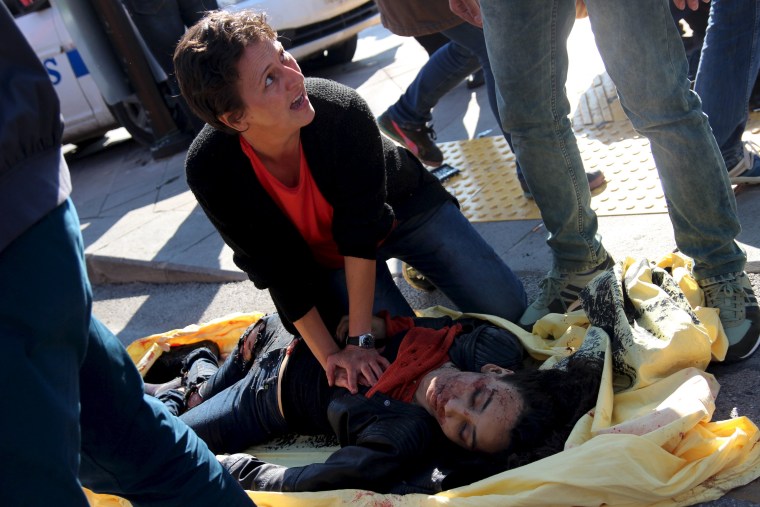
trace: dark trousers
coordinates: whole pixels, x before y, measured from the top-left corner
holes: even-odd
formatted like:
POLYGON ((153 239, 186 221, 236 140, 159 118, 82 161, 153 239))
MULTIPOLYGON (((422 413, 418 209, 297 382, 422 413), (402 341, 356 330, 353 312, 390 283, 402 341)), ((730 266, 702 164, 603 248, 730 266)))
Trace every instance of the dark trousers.
POLYGON ((118 339, 91 314, 92 296, 86 270, 78 218, 72 202, 67 201, 42 219, 0 253, 0 383, 4 386, 0 432, 0 486, 3 505, 88 505, 80 485, 99 492, 116 494, 130 500, 134 506, 163 506, 252 505, 251 501, 235 481, 226 473, 205 445, 186 425, 169 414, 160 402, 143 394, 143 383, 133 363, 118 339))

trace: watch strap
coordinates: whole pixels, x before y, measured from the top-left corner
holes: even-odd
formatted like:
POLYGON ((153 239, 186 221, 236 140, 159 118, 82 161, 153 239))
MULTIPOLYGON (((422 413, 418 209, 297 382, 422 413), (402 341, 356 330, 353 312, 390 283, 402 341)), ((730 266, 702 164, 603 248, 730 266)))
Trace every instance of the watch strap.
POLYGON ((346 345, 352 345, 359 346, 363 348, 370 348, 370 346, 366 345, 366 342, 369 342, 373 344, 372 346, 374 347, 374 336, 370 333, 364 333, 357 336, 348 336, 346 340, 346 345))
POLYGON ((361 346, 362 337, 366 335, 371 335, 374 343, 374 348, 380 348, 384 347, 386 343, 386 339, 380 339, 373 336, 369 332, 361 335, 355 336, 348 336, 346 339, 346 344, 349 345, 361 346))

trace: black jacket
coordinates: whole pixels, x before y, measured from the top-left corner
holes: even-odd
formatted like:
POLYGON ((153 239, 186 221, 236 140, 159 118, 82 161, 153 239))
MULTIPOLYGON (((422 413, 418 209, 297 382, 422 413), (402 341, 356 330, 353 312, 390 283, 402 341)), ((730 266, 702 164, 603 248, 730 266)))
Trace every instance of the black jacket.
MULTIPOLYGON (((491 463, 478 455, 459 448, 444 436, 435 419, 419 406, 396 400, 378 392, 371 399, 361 395, 344 394, 333 399, 327 409, 329 421, 341 447, 323 463, 290 468, 263 462, 249 455, 235 455, 226 459, 224 465, 243 487, 250 490, 294 492, 355 488, 385 493, 434 493, 490 476, 496 471, 491 463)), ((453 363, 463 370, 477 371, 489 361, 514 370, 521 367, 523 352, 519 341, 508 331, 475 319, 461 319, 463 328, 448 351, 453 363)), ((415 326, 438 329, 453 322, 447 317, 433 319, 415 319, 415 326)), ((400 344, 400 335, 389 343, 383 354, 392 362, 400 344)))
POLYGON ((507 466, 459 448, 444 437, 435 420, 420 407, 397 401, 380 394, 368 399, 358 395, 348 395, 332 403, 330 409, 330 421, 339 431, 338 435, 341 448, 330 456, 325 462, 290 468, 261 461, 254 456, 246 454, 235 454, 225 458, 222 463, 244 489, 255 491, 299 492, 345 489, 362 489, 381 493, 410 494, 414 493, 433 494, 472 483, 503 471, 507 466))
POLYGON ((48 75, 38 58, 16 25, 5 5, 0 5, 0 31, 3 35, 0 47, 0 218, 0 252, 30 227, 66 200, 72 190, 68 168, 62 154, 61 142, 63 129, 58 98, 48 75))
POLYGON ((244 488, 251 490, 293 492, 354 488, 386 492, 405 478, 413 475, 430 462, 431 456, 423 451, 434 448, 432 442, 441 433, 434 419, 421 407, 396 401, 383 395, 375 395, 370 400, 360 395, 348 395, 332 401, 328 412, 330 421, 336 431, 341 449, 333 453, 325 462, 290 468, 262 462, 247 455, 232 465, 224 464, 244 488))
MULTIPOLYGON (((357 92, 336 82, 315 78, 307 78, 306 88, 316 113, 314 120, 300 131, 302 146, 314 179, 322 194, 334 209, 332 232, 341 254, 375 260, 377 246, 391 231, 394 221, 415 215, 453 198, 431 174, 406 150, 398 147, 381 135, 369 107, 357 92)), ((299 319, 313 307, 326 292, 320 276, 321 270, 299 232, 269 196, 256 177, 249 160, 241 149, 238 135, 229 135, 206 126, 193 143, 187 155, 186 166, 188 184, 210 220, 233 251, 235 263, 244 271, 259 289, 268 289, 281 315, 291 322, 299 319)))

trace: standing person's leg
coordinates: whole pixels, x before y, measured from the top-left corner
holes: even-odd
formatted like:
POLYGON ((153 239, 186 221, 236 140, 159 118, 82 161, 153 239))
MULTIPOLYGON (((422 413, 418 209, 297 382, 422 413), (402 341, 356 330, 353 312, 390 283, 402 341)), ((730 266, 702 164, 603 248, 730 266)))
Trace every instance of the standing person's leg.
POLYGON ((100 491, 122 494, 136 505, 212 505, 219 497, 236 505, 252 505, 247 496, 188 428, 167 414, 166 409, 143 402, 142 383, 135 366, 118 340, 91 316, 91 293, 87 278, 78 219, 72 203, 67 200, 0 253, 0 285, 3 289, 0 308, 0 335, 7 350, 2 356, 2 379, 9 385, 21 385, 25 388, 9 390, 7 404, 14 409, 3 412, 2 433, 22 437, 2 439, 2 474, 4 501, 14 505, 60 504, 87 505, 79 482, 100 491), (115 464, 110 470, 93 470, 91 457, 115 464), (128 453, 143 451, 139 459, 129 462, 128 453), (35 396, 35 403, 27 403, 30 395, 35 396))
POLYGON ((564 92, 568 62, 566 42, 574 21, 575 3, 571 0, 521 0, 517 1, 481 0, 485 29, 492 68, 501 97, 500 114, 505 131, 511 132, 516 152, 550 235, 548 242, 554 253, 556 269, 564 273, 583 272, 595 267, 605 260, 606 254, 597 235, 597 217, 590 207, 590 191, 584 183, 585 173, 569 118, 570 104, 564 92))
MULTIPOLYGON (((482 67, 490 107, 495 119, 501 125, 497 93, 483 30, 468 23, 464 23, 441 32, 453 41, 465 47, 477 57, 482 67)), ((602 185, 605 181, 603 173, 599 170, 594 170, 586 173, 589 185, 592 190, 602 185)), ((516 160, 516 171, 520 185, 526 198, 533 198, 525 180, 519 161, 516 160)), ((502 128, 502 134, 513 152, 514 150, 510 133, 502 128)), ((509 107, 506 103, 504 107, 509 107)))
POLYGON ((492 68, 501 100, 500 115, 504 130, 511 133, 515 152, 549 233, 548 243, 554 255, 554 267, 542 284, 542 292, 519 321, 522 326, 530 328, 535 321, 550 312, 564 312, 599 269, 609 268, 608 256, 597 233, 597 218, 590 206, 590 191, 586 175, 569 118, 570 104, 564 92, 568 65, 567 40, 575 18, 575 2, 571 0, 481 0, 486 38, 492 68))
MULTIPOLYGON (((414 37, 423 47, 430 56, 442 46, 451 40, 440 32, 435 33, 429 34, 414 37)), ((484 79, 482 69, 481 69, 467 77, 467 87, 471 89, 484 85, 484 79)))
MULTIPOLYGON (((497 98, 496 88, 488 54, 483 30, 468 23, 463 23, 442 32, 447 37, 458 44, 468 49, 478 60, 483 72, 487 93, 490 108, 494 117, 500 125, 501 130, 510 148, 514 152, 512 144, 511 135, 501 127, 499 108, 497 98)), ((521 175, 521 169, 517 161, 517 173, 521 175)))
POLYGON ((673 2, 670 2, 670 9, 673 19, 677 26, 686 54, 689 67, 689 80, 695 80, 700 59, 702 47, 706 33, 709 15, 710 5, 705 3, 700 2, 697 10, 691 10, 690 8, 678 9, 673 2), (684 31, 680 25, 682 19, 691 31, 691 35, 688 37, 684 37, 684 31))
POLYGON ((480 66, 479 61, 467 48, 450 41, 437 50, 419 71, 416 77, 396 103, 378 117, 378 125, 384 133, 409 149, 425 164, 434 167, 440 165, 444 157, 434 142, 436 134, 428 124, 432 119, 432 109, 444 95, 460 83, 480 66))
MULTIPOLYGON (((64 423, 71 418, 49 414, 25 419, 18 427, 32 436, 27 443, 26 456, 36 457, 40 455, 62 457, 61 448, 72 446, 75 457, 81 451, 80 481, 95 491, 115 493, 128 499, 135 505, 210 505, 220 500, 233 505, 251 505, 251 501, 192 431, 166 411, 160 403, 144 396, 142 379, 126 351, 116 337, 91 315, 91 293, 84 260, 84 249, 75 208, 69 199, 31 231, 39 235, 36 248, 27 248, 24 257, 13 264, 13 273, 24 281, 12 298, 23 305, 21 294, 28 293, 36 302, 27 306, 38 310, 33 326, 54 342, 50 349, 29 345, 44 367, 33 383, 48 378, 55 383, 48 395, 64 389, 66 393, 52 403, 59 412, 73 402, 74 425, 64 423), (73 360, 74 368, 68 367, 65 377, 55 377, 55 372, 73 360), (25 279, 22 269, 26 262, 36 272, 25 279), (40 287, 53 281, 55 290, 39 291, 40 287), (35 422, 45 426, 39 432, 33 428, 35 422), (44 302, 51 294, 58 298, 44 302)), ((21 467, 17 461, 13 466, 27 479, 15 478, 17 485, 45 477, 45 488, 31 487, 27 494, 53 495, 57 490, 51 487, 51 477, 65 476, 68 468, 41 475, 31 467, 21 467)), ((59 491, 60 496, 51 499, 51 504, 73 496, 59 491)), ((37 460, 55 468, 61 459, 37 460)), ((22 405, 44 407, 42 394, 37 403, 22 405)), ((78 486, 75 463, 73 485, 78 486)))
POLYGON ((760 158, 757 154, 746 151, 742 139, 748 118, 748 102, 760 68, 760 0, 713 0, 711 4, 709 22, 696 79, 695 90, 702 100, 702 105, 729 172, 729 176, 760 177, 760 158))
POLYGON ((435 33, 418 36, 414 36, 415 40, 423 47, 428 54, 428 57, 432 56, 436 51, 449 42, 449 39, 440 32, 435 32, 435 33))
POLYGON ((648 138, 666 198, 677 245, 681 251, 695 260, 694 274, 704 291, 707 305, 720 308, 720 317, 730 343, 727 359, 741 359, 752 354, 760 342, 760 311, 747 276, 743 272, 746 256, 735 241, 740 229, 735 200, 722 156, 696 94, 691 91, 687 74, 688 66, 678 32, 672 21, 667 0, 638 0, 634 2, 611 2, 607 0, 586 0, 589 16, 599 50, 608 72, 617 86, 620 102, 637 131, 648 138))
POLYGON ((699 97, 690 90, 685 55, 676 29, 671 20, 667 0, 639 0, 635 2, 613 2, 589 0, 587 4, 592 28, 607 71, 617 86, 621 104, 637 131, 648 138, 667 201, 678 247, 696 261, 695 275, 698 279, 743 270, 745 256, 734 240, 740 229, 733 196, 723 161, 706 117, 701 111, 699 97), (648 69, 644 76, 640 71, 641 67, 648 69))
POLYGON ((80 475, 83 484, 95 491, 120 495, 136 506, 174 506, 227 504, 245 506, 253 505, 251 501, 238 485, 221 466, 204 442, 184 423, 174 416, 157 400, 143 393, 140 376, 126 351, 113 334, 93 317, 91 323, 87 354, 80 373, 81 395, 82 458, 80 475))
POLYGON ((84 264, 78 253, 82 247, 75 239, 79 233, 78 225, 67 219, 67 208, 71 204, 65 203, 53 211, 0 252, 0 342, 4 350, 0 357, 0 382, 6 386, 16 386, 6 390, 0 422, 0 487, 3 505, 88 505, 78 480, 80 439, 79 424, 79 368, 85 354, 90 310, 86 284, 83 278, 84 264))
POLYGON ((400 222, 381 247, 380 252, 384 256, 398 258, 411 265, 439 288, 461 311, 490 314, 516 322, 526 307, 526 296, 522 283, 495 251, 481 236, 453 203, 447 202, 437 208, 400 222))
MULTIPOLYGON (((469 50, 476 58, 483 70, 489 103, 492 112, 497 121, 499 120, 499 112, 496 97, 496 91, 489 58, 488 57, 485 39, 482 29, 476 27, 468 23, 462 23, 441 32, 452 41, 469 50)), ((509 136, 505 132, 504 136, 509 136)))
POLYGON ((432 120, 432 110, 442 97, 463 81, 472 71, 477 69, 480 64, 476 56, 465 47, 455 42, 449 42, 437 50, 420 69, 416 77, 394 105, 387 109, 391 117, 399 126, 406 129, 417 128, 426 124, 432 120))

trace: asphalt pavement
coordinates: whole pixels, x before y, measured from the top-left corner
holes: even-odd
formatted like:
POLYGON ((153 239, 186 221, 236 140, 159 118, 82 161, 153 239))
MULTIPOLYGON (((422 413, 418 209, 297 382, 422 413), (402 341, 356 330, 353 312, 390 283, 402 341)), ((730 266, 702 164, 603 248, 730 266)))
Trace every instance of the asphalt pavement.
MULTIPOLYGON (((134 143, 122 129, 87 147, 71 147, 67 155, 74 186, 72 197, 80 215, 88 265, 95 292, 94 313, 118 334, 125 344, 137 338, 240 311, 274 311, 269 294, 256 289, 233 263, 230 252, 198 206, 184 181, 184 153, 154 161, 147 149, 134 143)), ((426 59, 426 53, 413 39, 394 36, 379 26, 362 33, 354 62, 341 66, 311 72, 356 87, 378 115, 397 99, 426 59)), ((477 222, 475 226, 524 281, 531 297, 537 293, 539 280, 552 264, 549 250, 545 243, 546 234, 539 220, 477 222)), ((617 258, 625 256, 655 258, 676 248, 667 214, 658 214, 600 217, 599 229, 608 250, 617 258)), ((488 106, 485 89, 470 90, 463 84, 446 96, 433 113, 439 142, 471 139, 484 135, 496 135, 498 128, 488 106)), ((714 418, 723 420, 737 413, 760 423, 760 353, 742 363, 710 367, 722 385, 714 418)), ((571 65, 567 91, 572 101, 586 91, 594 77, 604 72, 587 22, 579 21, 570 38, 571 65)), ((738 238, 749 254, 748 272, 756 291, 760 295, 760 222, 755 219, 760 211, 760 187, 745 189, 736 196, 743 230, 738 238)), ((747 486, 732 491, 719 500, 702 505, 727 506, 760 505, 760 479, 747 486)), ((417 308, 448 303, 439 292, 422 293, 408 287, 399 274, 398 263, 390 264, 404 293, 417 308)))

